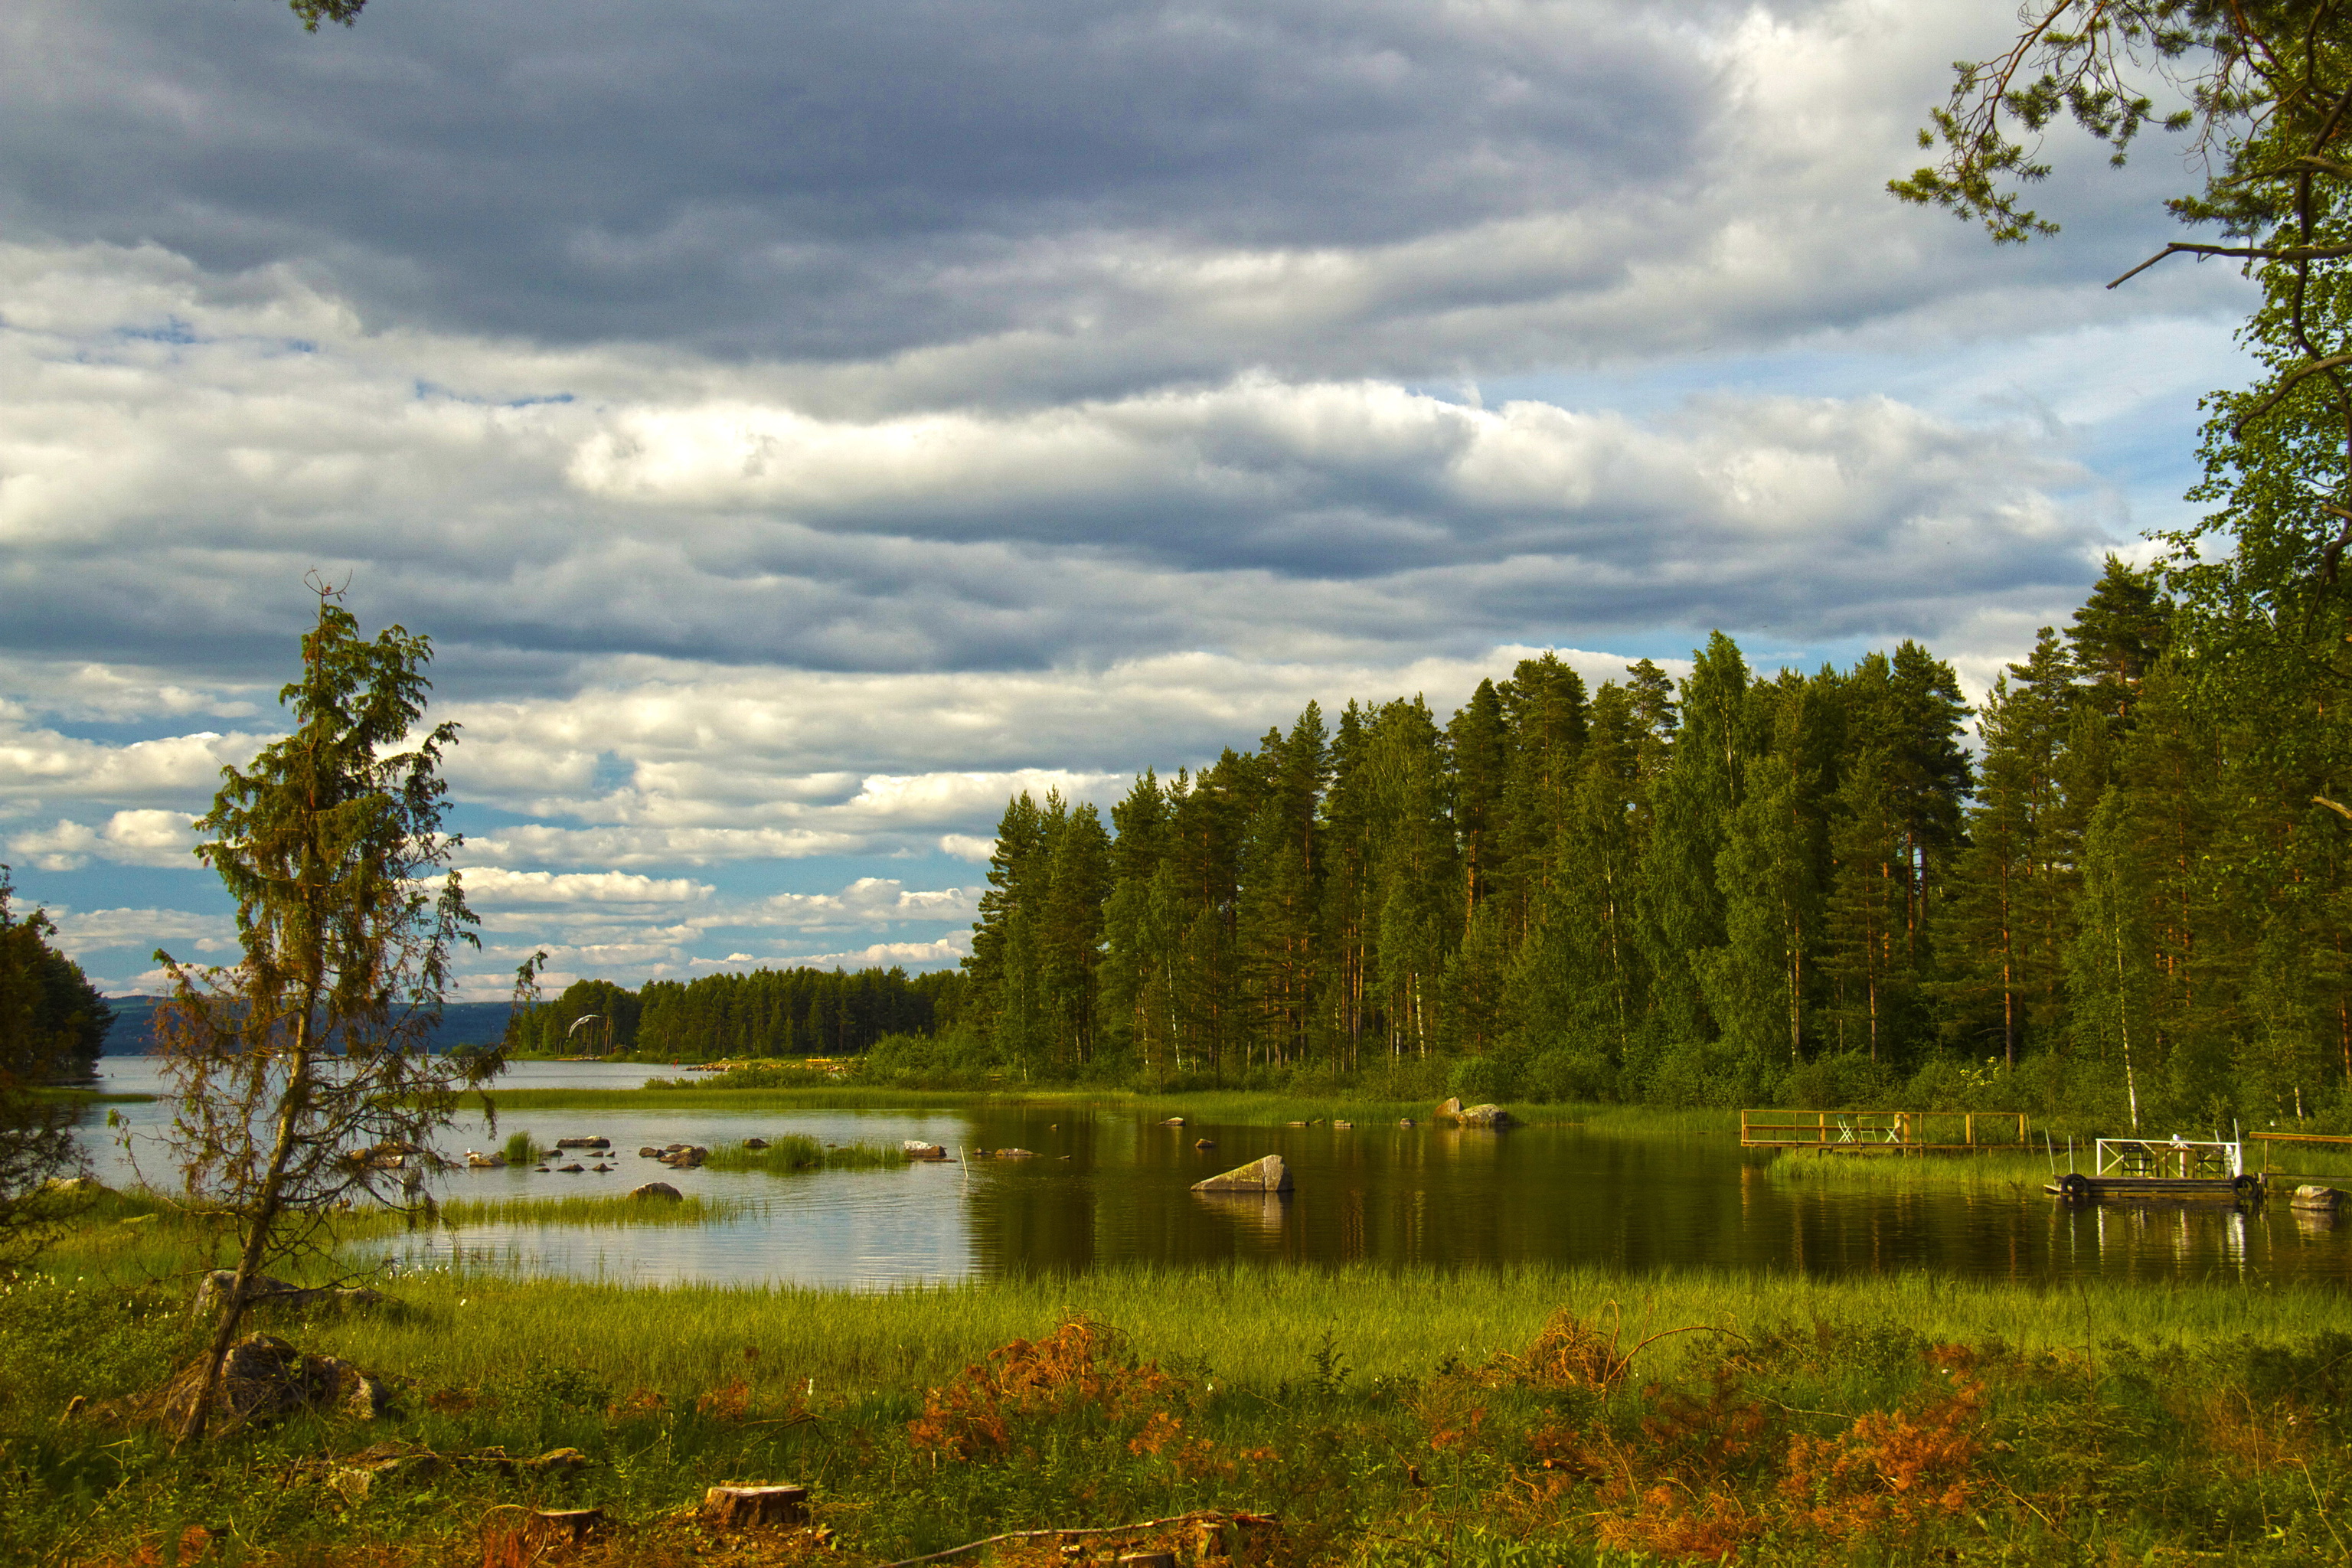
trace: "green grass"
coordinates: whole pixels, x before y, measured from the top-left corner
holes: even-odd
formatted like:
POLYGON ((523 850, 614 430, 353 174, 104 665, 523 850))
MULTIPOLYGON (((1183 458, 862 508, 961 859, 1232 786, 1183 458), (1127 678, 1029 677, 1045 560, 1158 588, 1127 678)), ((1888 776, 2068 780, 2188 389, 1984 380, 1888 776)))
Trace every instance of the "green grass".
POLYGON ((784 1174, 827 1169, 869 1169, 902 1166, 909 1163, 900 1149, 860 1142, 829 1146, 811 1135, 790 1134, 778 1137, 762 1149, 751 1149, 737 1142, 712 1146, 706 1163, 709 1168, 724 1171, 757 1171, 784 1174))
MULTIPOLYGON (((1768 1179, 1781 1185, 1893 1189, 1927 1186, 2039 1193, 2048 1182, 2070 1170, 2068 1151, 2062 1142, 2052 1151, 1969 1155, 1920 1154, 1822 1154, 1809 1151, 1786 1152, 1770 1160, 1768 1179)), ((2249 1172, 2267 1172, 2274 1184, 2328 1181, 2352 1190, 2352 1148, 2332 1152, 2322 1147, 2273 1146, 2266 1155, 2261 1146, 2250 1144, 2245 1153, 2249 1172)), ((2072 1169, 2088 1173, 2095 1169, 2095 1148, 2079 1142, 2073 1152, 2072 1169)))
MULTIPOLYGON (((551 1089, 493 1090, 490 1096, 501 1115, 541 1108, 761 1110, 946 1110, 1016 1106, 1061 1107, 1231 1125, 1282 1126, 1293 1121, 1348 1120, 1367 1125, 1409 1117, 1426 1124, 1435 1101, 1351 1099, 1248 1090, 1202 1090, 1171 1095, 1077 1089, 976 1090, 907 1089, 851 1086, 781 1089, 730 1089, 705 1083, 681 1089, 650 1087, 629 1089, 551 1089)), ((1738 1112, 1721 1110, 1673 1110, 1633 1105, 1549 1105, 1510 1103, 1513 1116, 1529 1125, 1573 1125, 1603 1131, 1633 1133, 1737 1134, 1738 1112)))
POLYGON ((156 1435, 57 1416, 72 1394, 105 1399, 152 1384, 194 1344, 175 1291, 110 1279, 112 1252, 82 1234, 0 1303, 0 1560, 125 1563, 194 1519, 228 1527, 241 1548, 327 1566, 482 1560, 478 1531, 494 1504, 596 1505, 641 1531, 632 1561, 685 1561, 659 1522, 725 1479, 806 1482, 849 1564, 894 1560, 1013 1529, 1097 1526, 1211 1507, 1279 1515, 1283 1564, 1491 1568, 1624 1563, 1630 1545, 1687 1558, 1699 1521, 1733 1530, 1717 1544, 1756 1568, 1822 1563, 2163 1562, 2182 1552, 2260 1565, 2345 1561, 2333 1500, 2352 1487, 2352 1304, 2327 1288, 2103 1284, 2042 1290, 1911 1275, 1835 1281, 1710 1272, 1634 1278, 1574 1267, 1453 1274, 1372 1269, 1137 1268, 858 1295, 799 1289, 633 1289, 453 1269, 393 1280, 399 1307, 270 1321, 272 1331, 403 1380, 398 1411, 375 1424, 308 1417, 180 1453, 156 1435), (349 1503, 298 1481, 303 1460, 384 1440, 527 1455, 569 1445, 591 1460, 578 1477, 539 1480, 467 1473, 349 1503), (1621 1383, 1528 1382, 1520 1357, 1561 1307, 1625 1351, 1650 1333, 1697 1326, 1642 1351, 1621 1383), (1013 1390, 965 1372, 1080 1316, 1115 1335, 1084 1375, 1013 1390), (1925 1458, 1927 1507, 1914 1524, 1887 1515, 1884 1480, 1925 1458), (1853 1461, 1859 1482, 1794 1482, 1805 1444, 1853 1461))
MULTIPOLYGON (((1965 1155, 1917 1154, 1826 1154, 1805 1151, 1782 1152, 1767 1166, 1768 1180, 1784 1186, 1895 1189, 1927 1186, 2038 1194, 2053 1177, 2051 1161, 2043 1152, 1965 1155)), ((2062 1174, 2068 1168, 2063 1149, 2056 1157, 2056 1170, 2062 1174)))
MULTIPOLYGON (((687 1196, 674 1200, 613 1194, 450 1200, 437 1205, 435 1226, 458 1230, 482 1226, 687 1226, 730 1224, 764 1213, 766 1205, 758 1200, 687 1196)), ((333 1229, 338 1239, 354 1239, 413 1229, 409 1215, 378 1211, 339 1217, 333 1229)))

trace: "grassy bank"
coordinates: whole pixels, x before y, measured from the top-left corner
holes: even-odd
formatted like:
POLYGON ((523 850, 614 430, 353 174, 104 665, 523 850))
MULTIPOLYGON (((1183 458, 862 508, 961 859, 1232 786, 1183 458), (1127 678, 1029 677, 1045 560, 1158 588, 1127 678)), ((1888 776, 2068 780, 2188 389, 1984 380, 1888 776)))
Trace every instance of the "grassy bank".
MULTIPOLYGON (((832 1086, 800 1089, 729 1089, 700 1082, 684 1088, 501 1089, 489 1095, 502 1117, 539 1109, 660 1110, 681 1110, 739 1111, 886 1110, 951 1111, 991 1107, 1068 1108, 1228 1125, 1283 1126, 1295 1121, 1345 1120, 1366 1125, 1411 1118, 1426 1123, 1434 1107, 1433 1101, 1354 1099, 1246 1090, 1201 1090, 1173 1095, 1072 1089, 976 1090, 900 1089, 877 1087, 832 1086)), ((1513 1105, 1508 1107, 1515 1117, 1529 1125, 1576 1125, 1601 1131, 1650 1133, 1736 1134, 1738 1123, 1736 1110, 1679 1110, 1627 1105, 1513 1105)))
MULTIPOLYGON (((628 1289, 454 1271, 397 1279, 395 1306, 266 1325, 396 1380, 390 1417, 305 1416, 180 1454, 152 1431, 59 1412, 151 1386, 192 1348, 181 1279, 199 1220, 92 1210, 36 1277, 9 1283, 0 1323, 0 1561, 150 1563, 193 1522, 217 1528, 248 1563, 481 1563, 481 1530, 502 1504, 600 1505, 619 1523, 588 1563, 670 1563, 719 1546, 670 1517, 721 1479, 809 1483, 844 1562, 888 1563, 1013 1529, 1102 1526, 1210 1509, 1276 1514, 1244 1558, 1270 1563, 1576 1565, 1609 1561, 2105 1563, 2194 1557, 2259 1564, 2347 1561, 2337 1499, 2352 1487, 2352 1305, 2326 1289, 2099 1284, 2045 1291, 1908 1275, 1843 1281, 1706 1273, 1634 1278, 1575 1268, 1471 1273, 1145 1268, 863 1295, 788 1289, 628 1289), (458 1469, 348 1498, 322 1485, 314 1460, 390 1440, 452 1451, 579 1449, 576 1474, 458 1469)), ((800 1562, 807 1548, 782 1542, 734 1561, 800 1562)), ((1052 1542, 1006 1564, 1058 1563, 1052 1542)))

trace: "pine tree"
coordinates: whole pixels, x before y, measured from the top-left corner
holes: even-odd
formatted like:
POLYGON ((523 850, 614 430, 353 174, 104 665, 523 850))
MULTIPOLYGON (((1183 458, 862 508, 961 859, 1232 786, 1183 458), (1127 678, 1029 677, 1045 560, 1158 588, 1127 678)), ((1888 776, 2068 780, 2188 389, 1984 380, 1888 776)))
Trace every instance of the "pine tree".
POLYGON ((1727 942, 1725 900, 1717 869, 1733 815, 1741 802, 1747 766, 1760 749, 1759 729, 1748 698, 1749 671, 1735 643, 1718 631, 1695 658, 1693 672, 1680 689, 1681 722, 1668 764, 1654 791, 1654 822, 1645 863, 1643 905, 1654 998, 1669 1056, 1658 1069, 1675 1073, 1675 1096, 1687 1100, 1722 1095, 1719 1058, 1707 1048, 1722 1033, 1722 1024, 1709 1005, 1705 977, 1727 942))
POLYGON ((1990 1036, 2006 1067, 2013 1068, 2022 1050, 2042 1044, 2063 1017, 2065 962, 2074 921, 2074 867, 2062 831, 2062 762, 2076 696, 2053 631, 2044 626, 2031 658, 1999 676, 1979 722, 1982 756, 1976 805, 1969 811, 1969 841, 1956 863, 1948 910, 1956 973, 1942 992, 1950 1008, 1945 1030, 1974 1041, 1990 1036))

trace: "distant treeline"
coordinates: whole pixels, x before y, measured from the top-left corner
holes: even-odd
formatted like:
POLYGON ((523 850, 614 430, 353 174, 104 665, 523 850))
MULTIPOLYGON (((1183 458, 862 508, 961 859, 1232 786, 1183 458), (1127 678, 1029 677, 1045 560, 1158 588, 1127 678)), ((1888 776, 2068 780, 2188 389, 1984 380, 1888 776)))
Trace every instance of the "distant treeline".
MULTIPOLYGON (((438 1024, 425 1037, 426 1048, 436 1052, 494 1043, 503 1036, 511 1005, 506 1002, 472 1003, 454 1002, 444 1005, 438 1024)), ((153 1049, 155 1013, 169 998, 153 994, 114 998, 110 1003, 111 1019, 103 1038, 103 1054, 110 1056, 142 1055, 153 1049)))
POLYGON ((1718 633, 1678 684, 1645 659, 1595 692, 1552 654, 1524 661, 1442 722, 1420 698, 1344 707, 1333 727, 1312 703, 1294 725, 1194 774, 1142 775, 1103 824, 1094 805, 1014 798, 1001 822, 970 960, 971 1020, 1000 1060, 1042 1074, 1238 1079, 1402 1075, 1477 1095, 1641 1100, 1670 1104, 1835 1103, 1875 1096, 2044 1104, 2189 1129, 2300 1114, 2340 1095, 2352 1065, 2352 992, 2346 960, 2352 834, 2336 812, 2352 754, 2333 672, 2274 651, 2260 664, 2240 650, 2269 631, 2176 609, 2154 578, 2113 561, 2086 605, 1996 683, 1965 749, 1966 706, 1950 667, 1912 641, 1841 669, 1758 675, 1718 633))
POLYGON ((912 976, 896 966, 848 972, 804 967, 709 975, 689 982, 655 981, 634 992, 608 981, 583 980, 515 1019, 509 1044, 532 1055, 636 1054, 683 1061, 755 1057, 798 1058, 862 1054, 887 1035, 929 1035, 953 1022, 968 982, 955 970, 912 976))

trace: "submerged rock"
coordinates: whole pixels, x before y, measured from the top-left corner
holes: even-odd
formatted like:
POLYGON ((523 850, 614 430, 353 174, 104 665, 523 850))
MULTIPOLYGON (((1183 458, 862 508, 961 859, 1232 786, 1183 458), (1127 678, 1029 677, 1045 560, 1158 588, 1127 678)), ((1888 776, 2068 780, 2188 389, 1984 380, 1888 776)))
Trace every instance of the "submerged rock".
POLYGON ((1280 1155, 1270 1154, 1250 1163, 1194 1184, 1192 1189, 1197 1192, 1268 1194, 1291 1191, 1293 1185, 1291 1175, 1280 1155))

